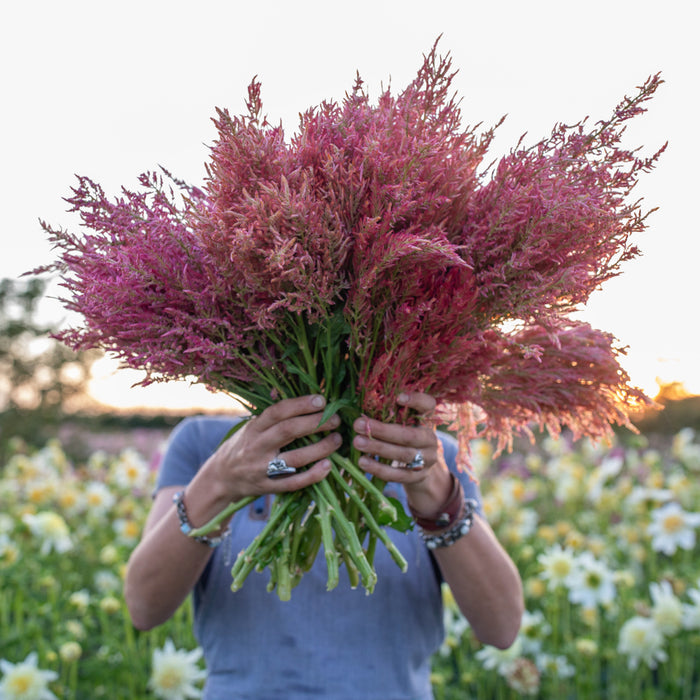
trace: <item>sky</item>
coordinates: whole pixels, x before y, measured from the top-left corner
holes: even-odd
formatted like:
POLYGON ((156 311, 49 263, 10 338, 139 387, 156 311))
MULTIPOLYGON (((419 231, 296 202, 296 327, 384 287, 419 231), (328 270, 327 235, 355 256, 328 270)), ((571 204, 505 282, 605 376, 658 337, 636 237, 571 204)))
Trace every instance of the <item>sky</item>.
MULTIPOLYGON (((580 316, 595 327, 612 333, 628 351, 622 361, 633 382, 654 396, 659 383, 683 382, 688 391, 700 394, 699 332, 694 309, 698 304, 700 240, 694 208, 698 186, 697 85, 698 43, 688 1, 592 0, 588 2, 431 0, 357 0, 351 3, 269 0, 265 2, 132 0, 93 2, 27 0, 3 5, 0 15, 0 68, 2 79, 0 198, 3 213, 0 277, 14 278, 53 257, 38 220, 75 229, 76 223, 62 198, 68 195, 76 174, 88 175, 114 195, 122 185, 134 187, 138 173, 163 165, 181 179, 200 184, 214 131, 215 106, 243 113, 247 86, 255 75, 261 81, 264 110, 271 122, 281 121, 289 136, 297 129, 298 113, 327 99, 340 101, 359 73, 373 98, 389 83, 398 92, 408 84, 439 35, 441 51, 451 53, 465 125, 491 126, 507 114, 489 153, 495 158, 507 152, 524 132, 530 144, 548 134, 556 123, 607 118, 620 100, 657 71, 665 80, 645 114, 629 123, 625 144, 651 154, 668 140, 669 146, 655 170, 643 177, 636 192, 646 209, 659 207, 635 241, 644 255, 625 265, 621 274, 593 295, 580 316)), ((118 405, 189 405, 209 402, 204 391, 171 387, 166 394, 130 387, 140 377, 102 362, 93 390, 102 400, 118 405)), ((61 321, 63 308, 47 303, 44 312, 61 321)))

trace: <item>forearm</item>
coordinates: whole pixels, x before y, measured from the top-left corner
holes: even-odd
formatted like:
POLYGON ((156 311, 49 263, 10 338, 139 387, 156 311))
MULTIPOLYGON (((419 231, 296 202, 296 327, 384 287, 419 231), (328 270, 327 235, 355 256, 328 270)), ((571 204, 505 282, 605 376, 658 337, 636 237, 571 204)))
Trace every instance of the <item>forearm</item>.
MULTIPOLYGON (((146 526, 143 538, 130 557, 125 584, 125 597, 134 625, 140 629, 148 629, 163 623, 172 615, 187 597, 203 571, 213 551, 209 546, 195 541, 182 533, 172 495, 182 487, 171 487, 162 490, 156 498, 153 514, 146 526)), ((226 503, 213 495, 211 486, 204 479, 196 477, 186 489, 186 507, 190 522, 197 526, 204 524, 222 510, 226 503)))
MULTIPOLYGON (((512 643, 519 628, 523 609, 522 586, 518 571, 485 520, 475 513, 470 531, 450 546, 435 548, 433 552, 444 579, 450 587, 456 602, 481 641, 499 647, 507 647, 512 643)), ((409 501, 414 511, 437 515, 451 489, 452 479, 447 470, 435 467, 424 481, 407 489, 409 501)))
POLYGON ((481 642, 505 649, 512 644, 520 627, 524 605, 521 579, 516 567, 496 538, 490 526, 476 513, 469 533, 457 540, 453 545, 433 550, 436 559, 444 579, 450 587, 456 602, 481 642))

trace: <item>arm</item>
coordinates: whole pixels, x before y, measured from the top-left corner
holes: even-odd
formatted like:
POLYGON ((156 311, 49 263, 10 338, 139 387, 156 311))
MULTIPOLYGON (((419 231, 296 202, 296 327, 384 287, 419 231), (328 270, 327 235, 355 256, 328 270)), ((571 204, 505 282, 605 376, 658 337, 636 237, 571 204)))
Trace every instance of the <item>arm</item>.
MULTIPOLYGON (((523 609, 522 583, 517 569, 484 519, 476 513, 471 530, 449 547, 439 548, 433 551, 444 579, 450 587, 457 603, 478 637, 482 642, 505 649, 512 644, 520 627, 523 609)), ((422 513, 436 515, 448 496, 451 485, 451 478, 446 466, 437 462, 437 438, 431 429, 387 424, 361 417, 354 425, 357 435, 354 440, 354 446, 367 455, 377 455, 406 465, 420 448, 426 465, 419 471, 397 468, 364 456, 360 460, 360 466, 384 480, 402 483, 412 508, 422 513)), ((431 397, 418 393, 405 396, 403 403, 421 413, 428 413, 434 409, 435 403, 431 397)))
MULTIPOLYGON (((312 465, 309 469, 281 480, 270 480, 266 473, 268 462, 279 455, 284 446, 301 437, 334 429, 340 424, 336 415, 319 427, 325 400, 321 397, 306 396, 282 401, 270 407, 231 436, 202 466, 186 489, 185 504, 189 520, 196 526, 203 525, 225 508, 228 504, 246 497, 297 490, 323 479, 330 470, 329 456, 341 444, 338 433, 330 433, 316 443, 282 453, 286 463, 296 468, 312 465)), ((134 625, 140 629, 149 629, 166 621, 187 597, 204 569, 212 553, 211 548, 186 536, 181 532, 172 496, 183 487, 171 486, 160 490, 156 496, 140 542, 130 556, 125 583, 125 598, 134 625)))

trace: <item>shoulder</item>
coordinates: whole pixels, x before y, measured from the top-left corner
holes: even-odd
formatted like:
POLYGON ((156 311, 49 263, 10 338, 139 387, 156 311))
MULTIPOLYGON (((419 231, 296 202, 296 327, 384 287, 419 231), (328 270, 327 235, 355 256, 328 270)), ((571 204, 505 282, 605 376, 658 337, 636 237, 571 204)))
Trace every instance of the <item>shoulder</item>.
POLYGON ((181 421, 172 432, 168 440, 161 462, 157 488, 170 485, 178 485, 188 483, 201 466, 216 450, 231 429, 240 421, 242 417, 220 416, 192 416, 181 421))

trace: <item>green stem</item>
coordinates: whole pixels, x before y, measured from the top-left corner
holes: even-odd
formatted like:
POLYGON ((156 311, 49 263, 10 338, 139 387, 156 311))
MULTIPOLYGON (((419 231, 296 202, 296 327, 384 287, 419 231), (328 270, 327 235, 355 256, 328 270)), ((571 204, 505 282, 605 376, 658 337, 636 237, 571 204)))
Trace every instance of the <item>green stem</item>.
POLYGON ((379 509, 390 521, 394 521, 397 516, 396 509, 372 480, 371 482, 362 471, 350 460, 336 453, 331 454, 331 460, 336 462, 337 465, 342 468, 351 475, 354 482, 359 484, 370 494, 376 499, 379 505, 379 509))
MULTIPOLYGON (((332 467, 331 474, 343 488, 353 502, 361 512, 370 531, 372 533, 382 541, 394 560, 404 573, 407 571, 407 562, 385 531, 377 522, 374 516, 366 505, 351 486, 344 480, 335 467, 332 467)), ((374 538, 373 542, 377 542, 374 538)))
POLYGON ((324 480, 314 485, 320 499, 327 504, 336 526, 335 530, 338 535, 344 539, 347 544, 349 554, 354 564, 359 571, 364 585, 368 592, 372 592, 376 581, 376 574, 369 563, 354 528, 344 515, 340 505, 328 481, 324 480))
POLYGON ((319 511, 317 517, 320 521, 323 544, 328 572, 327 585, 327 590, 331 590, 337 586, 339 579, 339 568, 338 555, 334 545, 332 532, 330 508, 328 504, 318 490, 318 484, 314 484, 314 491, 319 511))
POLYGON ((286 514, 290 499, 276 499, 269 519, 263 530, 254 538, 246 550, 239 554, 232 568, 232 580, 231 588, 234 592, 240 589, 248 575, 256 567, 258 551, 264 543, 270 547, 276 545, 278 540, 271 535, 286 514))
POLYGON ((191 537, 203 536, 217 529, 225 519, 231 516, 239 510, 245 507, 256 500, 258 496, 250 496, 231 503, 213 518, 205 524, 198 528, 193 529, 188 535, 191 537))

